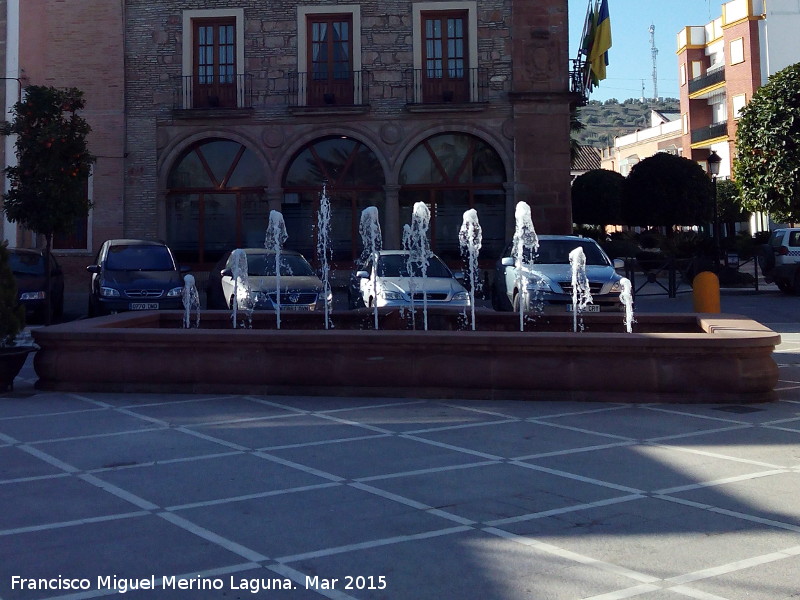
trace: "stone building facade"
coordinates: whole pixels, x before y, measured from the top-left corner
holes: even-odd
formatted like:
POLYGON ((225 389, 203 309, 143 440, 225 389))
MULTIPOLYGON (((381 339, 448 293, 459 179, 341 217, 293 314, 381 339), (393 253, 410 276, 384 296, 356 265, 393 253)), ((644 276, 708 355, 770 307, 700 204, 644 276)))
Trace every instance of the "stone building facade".
POLYGON ((314 256, 316 209, 323 187, 331 200, 333 255, 344 270, 361 252, 358 225, 362 209, 378 206, 385 247, 399 247, 414 204, 423 201, 430 207, 432 249, 450 260, 458 257, 458 232, 464 210, 476 208, 484 231, 484 259, 493 261, 513 233, 516 202, 528 201, 539 233, 571 232, 569 128, 570 105, 579 99, 569 89, 567 0, 394 0, 372 1, 290 0, 83 0, 78 3, 47 0, 0 0, 0 4, 16 2, 20 11, 20 63, 27 83, 79 87, 87 94, 86 116, 93 128, 90 150, 99 157, 89 188, 94 204, 84 237, 61 255, 81 263, 109 237, 160 238, 171 244, 182 262, 207 270, 224 251, 237 246, 262 246, 270 210, 282 212, 289 236, 285 245, 314 256))
POLYGON ((517 1, 505 0, 350 2, 172 1, 130 0, 126 1, 126 86, 127 148, 124 223, 126 236, 165 238, 186 263, 208 264, 228 247, 262 245, 269 211, 281 211, 289 234, 286 246, 313 254, 316 210, 323 183, 332 203, 333 259, 346 263, 359 255, 358 222, 362 209, 373 205, 379 208, 385 247, 400 247, 403 225, 409 222, 413 203, 423 201, 432 209, 431 236, 434 250, 452 259, 458 256, 458 232, 464 210, 477 208, 489 257, 496 257, 513 231, 514 205, 521 199, 532 205, 536 225, 545 232, 568 232, 571 228, 569 201, 569 107, 566 0, 517 1))

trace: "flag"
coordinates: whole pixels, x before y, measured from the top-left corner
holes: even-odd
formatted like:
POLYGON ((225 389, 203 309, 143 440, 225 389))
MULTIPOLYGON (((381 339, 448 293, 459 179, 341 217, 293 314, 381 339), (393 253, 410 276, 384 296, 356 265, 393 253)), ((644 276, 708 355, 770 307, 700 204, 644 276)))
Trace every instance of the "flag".
POLYGON ((596 15, 596 23, 590 52, 588 60, 591 64, 591 69, 595 77, 598 82, 606 78, 606 67, 608 64, 608 50, 612 46, 611 29, 608 7, 608 0, 602 0, 596 15))
POLYGON ((596 14, 592 0, 590 0, 587 10, 586 18, 583 30, 580 53, 584 58, 582 62, 582 71, 581 75, 584 88, 590 92, 598 82, 594 72, 592 71, 589 59, 595 37, 597 21, 596 14))

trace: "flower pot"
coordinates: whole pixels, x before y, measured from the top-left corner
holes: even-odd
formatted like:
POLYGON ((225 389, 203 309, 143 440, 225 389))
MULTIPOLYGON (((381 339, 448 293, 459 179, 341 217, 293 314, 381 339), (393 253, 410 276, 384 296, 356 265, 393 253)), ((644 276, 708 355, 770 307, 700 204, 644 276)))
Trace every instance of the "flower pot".
POLYGON ((13 382, 23 366, 28 354, 35 349, 31 347, 10 347, 6 348, 0 348, 0 393, 13 390, 13 382))

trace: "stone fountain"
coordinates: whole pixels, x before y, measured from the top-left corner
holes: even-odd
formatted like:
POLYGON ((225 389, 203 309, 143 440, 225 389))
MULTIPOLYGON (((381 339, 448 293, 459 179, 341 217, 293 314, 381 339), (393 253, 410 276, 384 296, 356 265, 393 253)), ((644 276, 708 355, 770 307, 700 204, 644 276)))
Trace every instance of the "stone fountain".
MULTIPOLYGON (((281 315, 256 311, 248 328, 232 328, 229 311, 204 311, 201 327, 185 328, 183 311, 130 312, 61 324, 35 330, 32 334, 40 348, 34 359, 38 389, 78 392, 137 392, 351 396, 480 399, 561 400, 621 402, 761 402, 773 400, 779 370, 771 355, 781 336, 761 324, 742 316, 703 314, 639 314, 631 331, 632 314, 585 313, 579 333, 573 331, 575 315, 539 315, 535 319, 485 309, 475 310, 468 325, 461 310, 427 306, 410 309, 358 309, 325 315, 325 329, 318 313, 292 313, 281 315)), ((535 246, 534 232, 525 226, 519 247, 535 246)))

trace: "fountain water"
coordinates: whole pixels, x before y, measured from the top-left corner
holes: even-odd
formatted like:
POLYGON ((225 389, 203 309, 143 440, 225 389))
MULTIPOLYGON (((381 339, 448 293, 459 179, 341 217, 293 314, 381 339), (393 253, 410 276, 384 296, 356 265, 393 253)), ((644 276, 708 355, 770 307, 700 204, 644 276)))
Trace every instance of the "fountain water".
POLYGON ((194 309, 195 313, 195 320, 194 327, 199 329, 200 323, 200 301, 198 291, 196 285, 194 276, 188 274, 184 276, 184 286, 182 294, 182 301, 184 308, 183 328, 188 328, 192 327, 191 322, 191 314, 194 309))
POLYGON ((323 185, 323 189, 320 195, 320 203, 318 215, 318 227, 317 252, 321 265, 321 278, 323 285, 322 293, 324 300, 324 321, 326 330, 330 328, 331 297, 330 270, 329 260, 331 253, 329 238, 331 223, 330 198, 328 197, 326 185, 323 185))
POLYGON ((524 331, 524 314, 528 304, 528 277, 524 271, 525 260, 533 262, 534 256, 538 251, 539 241, 533 225, 530 206, 525 201, 520 201, 517 205, 515 211, 515 232, 512 241, 512 255, 515 261, 516 281, 516 287, 518 291, 519 308, 519 325, 520 331, 524 331))
POLYGON ((474 332, 476 327, 475 320, 475 297, 476 291, 480 289, 481 283, 478 265, 478 258, 482 243, 482 233, 478 218, 477 210, 470 209, 464 213, 461 228, 459 232, 459 239, 462 252, 467 258, 467 275, 470 283, 471 327, 474 332))
POLYGON ((624 321, 627 333, 632 333, 632 325, 634 321, 633 312, 633 303, 632 282, 627 278, 624 277, 619 281, 622 288, 620 295, 620 300, 625 308, 625 317, 624 321))
POLYGON ((281 252, 284 244, 288 237, 283 215, 278 211, 272 210, 270 213, 268 227, 266 233, 264 245, 266 249, 272 249, 275 253, 276 296, 275 308, 276 312, 276 326, 280 330, 281 322, 281 252))
POLYGON ((407 265, 410 279, 412 323, 414 318, 414 312, 415 281, 417 272, 421 272, 424 325, 424 329, 428 331, 427 280, 427 272, 429 264, 429 259, 432 254, 428 237, 431 216, 429 208, 424 202, 418 202, 413 205, 412 224, 404 226, 403 243, 404 248, 409 252, 407 265))
POLYGON ((245 315, 247 321, 242 323, 242 326, 250 327, 252 323, 252 319, 253 307, 251 289, 248 276, 248 264, 246 252, 240 248, 232 252, 231 257, 231 274, 234 281, 234 287, 233 300, 231 304, 231 317, 233 328, 237 327, 239 323, 238 319, 238 315, 240 311, 245 315))
POLYGON ((593 300, 586 270, 586 259, 584 251, 581 247, 577 247, 568 254, 572 272, 572 299, 573 331, 577 333, 579 320, 580 318, 580 329, 583 330, 583 323, 581 314, 593 300))
MULTIPOLYGON (((366 208, 362 211, 359 228, 362 241, 363 249, 361 260, 362 266, 366 264, 369 258, 372 257, 375 271, 377 275, 377 264, 380 251, 382 247, 382 236, 379 221, 379 215, 377 207, 371 206, 366 208)), ((373 302, 374 326, 376 330, 379 328, 377 302, 373 302)), ((377 277, 373 277, 373 297, 377 299, 377 277)))

